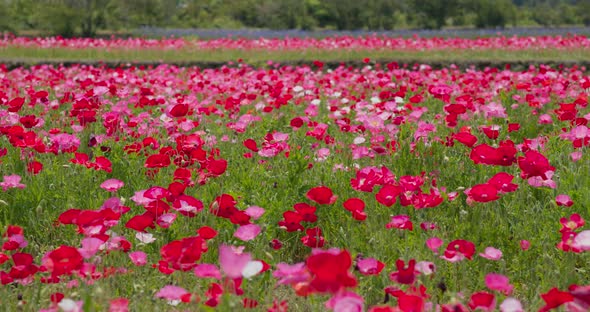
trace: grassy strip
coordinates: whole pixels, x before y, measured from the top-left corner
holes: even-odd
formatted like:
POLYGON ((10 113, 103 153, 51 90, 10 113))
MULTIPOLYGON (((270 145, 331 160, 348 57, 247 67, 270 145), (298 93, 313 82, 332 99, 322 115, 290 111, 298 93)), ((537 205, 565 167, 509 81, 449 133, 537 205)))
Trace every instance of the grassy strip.
POLYGON ((62 62, 74 61, 86 62, 91 61, 147 63, 151 62, 182 63, 225 63, 241 59, 248 64, 257 65, 265 65, 270 61, 284 63, 310 62, 316 60, 327 62, 358 62, 365 58, 369 58, 374 61, 394 60, 405 63, 417 62, 422 63, 449 63, 510 62, 519 61, 527 63, 560 62, 590 62, 590 49, 575 49, 566 51, 555 49, 510 51, 506 50, 468 50, 464 49, 442 50, 409 51, 395 50, 319 50, 285 51, 224 49, 214 50, 158 50, 150 49, 132 50, 118 49, 114 50, 98 49, 76 49, 56 48, 44 49, 13 47, 0 48, 0 62, 7 63, 17 61, 23 62, 38 63, 57 61, 62 62))

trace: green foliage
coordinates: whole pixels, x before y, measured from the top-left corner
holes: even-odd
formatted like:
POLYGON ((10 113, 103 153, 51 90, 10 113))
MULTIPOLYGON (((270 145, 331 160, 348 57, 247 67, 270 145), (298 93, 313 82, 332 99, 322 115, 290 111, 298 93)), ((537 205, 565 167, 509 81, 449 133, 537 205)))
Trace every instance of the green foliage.
POLYGON ((516 9, 513 3, 509 0, 480 0, 476 2, 477 8, 477 16, 475 22, 476 27, 480 28, 487 27, 505 27, 509 22, 515 25, 516 9))
POLYGON ((590 24, 590 1, 552 0, 396 0, 182 0, 0 0, 0 31, 38 30, 45 34, 58 34, 64 36, 95 36, 99 30, 114 31, 125 31, 144 26, 184 28, 222 28, 229 29, 242 28, 287 29, 389 30, 402 27, 436 29, 449 26, 478 27, 530 26, 535 25, 548 26, 590 24))

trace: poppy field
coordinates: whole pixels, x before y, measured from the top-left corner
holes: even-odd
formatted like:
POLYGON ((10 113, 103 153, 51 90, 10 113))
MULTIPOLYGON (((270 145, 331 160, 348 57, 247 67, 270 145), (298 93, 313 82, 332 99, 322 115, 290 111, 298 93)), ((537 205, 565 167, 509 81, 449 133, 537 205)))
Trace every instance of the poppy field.
POLYGON ((8 310, 61 311, 373 311, 588 311, 590 307, 590 227, 584 220, 590 217, 590 109, 588 103, 590 76, 586 68, 575 66, 534 66, 522 71, 492 68, 477 70, 372 62, 368 57, 363 66, 328 68, 319 60, 298 66, 272 64, 259 68, 239 62, 212 69, 166 65, 110 68, 85 65, 59 66, 40 65, 10 69, 0 64, 0 304, 8 310))
POLYGON ((179 63, 226 63, 240 61, 256 66, 266 66, 269 62, 290 63, 310 63, 315 60, 326 62, 358 62, 365 58, 384 63, 394 60, 407 63, 454 62, 460 63, 471 62, 513 62, 524 61, 533 63, 578 62, 590 62, 590 39, 586 36, 569 34, 552 36, 500 36, 465 38, 449 37, 437 37, 427 38, 415 36, 405 38, 378 35, 350 36, 266 38, 262 37, 257 39, 224 37, 205 40, 201 39, 179 37, 157 39, 135 38, 112 38, 108 39, 45 37, 30 38, 6 36, 0 39, 0 61, 17 61, 38 64, 50 61, 73 63, 77 62, 86 63, 95 61, 131 63, 152 62, 179 63))

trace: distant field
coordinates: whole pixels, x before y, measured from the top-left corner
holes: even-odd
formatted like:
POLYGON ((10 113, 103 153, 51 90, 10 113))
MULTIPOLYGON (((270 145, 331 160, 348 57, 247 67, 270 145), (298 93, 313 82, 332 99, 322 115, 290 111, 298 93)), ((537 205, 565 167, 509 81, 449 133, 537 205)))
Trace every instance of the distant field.
POLYGON ((478 50, 456 49, 413 51, 387 50, 323 50, 313 49, 293 51, 274 51, 254 49, 248 50, 225 49, 203 50, 186 49, 172 50, 140 49, 83 49, 49 48, 42 49, 19 47, 5 47, 0 49, 0 63, 28 65, 50 62, 85 63, 92 63, 98 61, 114 63, 158 63, 162 62, 175 64, 218 63, 237 62, 240 58, 243 62, 256 66, 265 65, 271 62, 300 64, 317 60, 330 63, 345 62, 361 62, 367 57, 373 62, 387 62, 396 61, 402 63, 442 63, 446 64, 459 63, 463 64, 492 63, 565 63, 569 64, 590 62, 590 50, 582 48, 566 50, 553 49, 535 50, 478 50))

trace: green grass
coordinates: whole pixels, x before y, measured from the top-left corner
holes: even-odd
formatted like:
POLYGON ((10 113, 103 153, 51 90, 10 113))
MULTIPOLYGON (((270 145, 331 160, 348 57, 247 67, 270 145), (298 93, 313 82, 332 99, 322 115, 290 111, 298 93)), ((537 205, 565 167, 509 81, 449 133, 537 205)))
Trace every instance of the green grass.
POLYGON ((505 50, 475 50, 459 49, 414 51, 392 50, 352 50, 340 49, 332 51, 324 50, 282 51, 218 49, 214 50, 158 50, 148 49, 126 50, 48 48, 44 49, 16 47, 5 47, 0 49, 0 62, 8 62, 41 63, 45 61, 60 62, 92 62, 96 61, 119 62, 139 62, 192 63, 218 63, 235 62, 241 58, 245 62, 252 65, 264 65, 269 61, 284 63, 309 62, 316 60, 328 62, 358 62, 367 57, 374 61, 381 62, 395 61, 402 62, 420 62, 425 63, 440 62, 449 63, 458 62, 462 63, 493 62, 590 62, 590 49, 561 50, 553 49, 509 51, 505 50))

